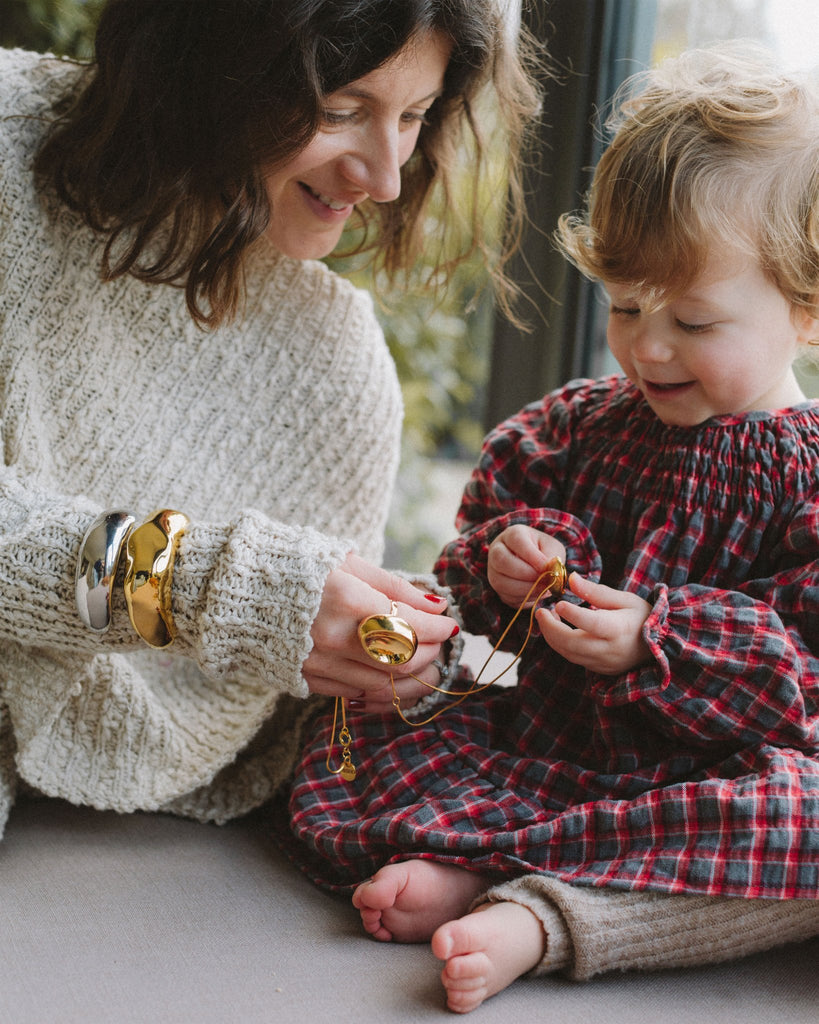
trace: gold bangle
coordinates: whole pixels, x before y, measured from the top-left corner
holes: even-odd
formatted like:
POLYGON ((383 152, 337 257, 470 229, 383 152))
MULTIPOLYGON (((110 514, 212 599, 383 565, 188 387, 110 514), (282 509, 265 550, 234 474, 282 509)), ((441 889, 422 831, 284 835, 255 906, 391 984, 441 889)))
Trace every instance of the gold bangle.
POLYGON ((171 605, 171 588, 174 562, 179 540, 190 522, 184 514, 166 509, 156 513, 154 517, 132 531, 126 542, 127 566, 124 583, 124 593, 130 619, 135 630, 148 645, 155 648, 166 648, 173 640, 176 634, 171 605))

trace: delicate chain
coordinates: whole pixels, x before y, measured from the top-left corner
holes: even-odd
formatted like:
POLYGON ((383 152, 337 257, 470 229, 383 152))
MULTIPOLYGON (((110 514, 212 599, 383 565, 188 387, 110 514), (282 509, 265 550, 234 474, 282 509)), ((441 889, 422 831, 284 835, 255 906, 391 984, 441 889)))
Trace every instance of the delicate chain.
POLYGON ((558 586, 561 593, 565 585, 565 570, 562 565, 557 570, 550 561, 549 566, 537 577, 475 677, 469 689, 462 691, 447 690, 429 683, 412 674, 412 677, 430 689, 448 695, 457 697, 456 700, 437 709, 425 719, 413 720, 407 718, 400 706, 400 698, 396 692, 393 674, 389 673, 393 696, 392 705, 405 723, 413 727, 420 727, 434 720, 445 711, 457 706, 470 696, 481 692, 498 682, 519 660, 524 652, 530 638, 534 625, 534 615, 539 603, 547 592, 554 592, 558 586), (540 589, 532 603, 527 631, 521 646, 510 663, 496 676, 487 682, 480 683, 482 676, 512 627, 519 617, 544 577, 550 577, 549 581, 540 589))
MULTIPOLYGON (((520 659, 530 639, 534 626, 534 616, 539 603, 547 592, 558 594, 562 593, 567 583, 567 570, 558 559, 553 559, 542 573, 536 578, 468 689, 464 691, 453 691, 428 683, 410 672, 410 676, 429 689, 458 699, 437 708, 430 716, 420 720, 408 719, 401 707, 392 671, 389 675, 393 696, 392 705, 402 720, 411 727, 416 728, 430 723, 445 711, 457 706, 469 696, 480 693, 500 680, 520 659), (527 631, 522 644, 512 660, 497 676, 485 683, 479 683, 484 672, 539 585, 548 576, 548 581, 541 588, 532 602, 527 631)), ((327 770, 332 774, 341 774, 347 781, 352 781, 357 774, 350 755, 351 735, 347 726, 344 699, 336 696, 331 737, 326 760, 327 770), (330 768, 330 762, 335 744, 339 705, 341 709, 342 727, 337 738, 342 748, 342 762, 339 768, 330 768)))
POLYGON ((357 774, 355 766, 351 761, 350 748, 352 738, 346 723, 346 713, 343 698, 335 697, 334 714, 331 737, 326 760, 326 767, 331 774, 341 774, 344 779, 348 781, 354 780, 357 774), (341 707, 342 727, 339 733, 338 738, 342 748, 342 762, 339 768, 334 769, 330 767, 330 761, 335 743, 335 738, 339 706, 341 707))

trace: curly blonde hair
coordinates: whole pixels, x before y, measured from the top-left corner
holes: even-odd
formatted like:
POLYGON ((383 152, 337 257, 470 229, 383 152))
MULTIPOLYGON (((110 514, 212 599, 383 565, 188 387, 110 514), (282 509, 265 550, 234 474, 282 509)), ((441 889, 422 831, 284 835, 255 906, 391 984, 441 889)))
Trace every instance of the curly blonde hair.
POLYGON ((791 304, 819 318, 819 90, 808 75, 787 75, 777 69, 771 54, 753 43, 737 42, 687 52, 629 80, 615 98, 614 112, 606 124, 614 135, 595 172, 586 213, 563 215, 555 239, 564 253, 587 277, 637 287, 649 304, 663 305, 685 290, 702 269, 708 249, 718 245, 752 254, 791 304))

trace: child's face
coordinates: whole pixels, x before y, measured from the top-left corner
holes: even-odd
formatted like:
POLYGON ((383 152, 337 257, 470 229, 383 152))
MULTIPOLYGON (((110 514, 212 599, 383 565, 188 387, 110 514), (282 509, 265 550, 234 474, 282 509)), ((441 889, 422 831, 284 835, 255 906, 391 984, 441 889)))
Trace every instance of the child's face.
POLYGON ((741 253, 712 251, 703 272, 681 296, 651 313, 640 310, 640 295, 623 284, 607 284, 611 305, 607 331, 608 345, 628 378, 639 388, 656 415, 665 423, 690 427, 716 416, 790 407, 805 400, 791 368, 801 346, 816 336, 819 325, 802 311, 795 310, 756 261, 741 253))

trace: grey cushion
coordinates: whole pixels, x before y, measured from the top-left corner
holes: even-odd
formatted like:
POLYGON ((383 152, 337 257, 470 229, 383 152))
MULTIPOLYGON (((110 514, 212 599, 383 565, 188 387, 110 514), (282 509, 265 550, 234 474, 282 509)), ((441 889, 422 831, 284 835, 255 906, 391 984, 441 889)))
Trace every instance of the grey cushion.
MULTIPOLYGON (((383 945, 365 937, 350 901, 319 892, 281 855, 258 818, 217 828, 161 815, 120 816, 46 800, 21 803, 14 811, 0 851, 0 1023, 5 1024, 272 1024, 280 1023, 433 1024, 455 1019, 445 1010, 438 964, 425 946, 383 945)), ((578 1024, 817 1024, 819 939, 739 962, 700 970, 602 976, 582 985, 553 977, 521 980, 468 1017, 477 1024, 550 1021, 578 1024)))

